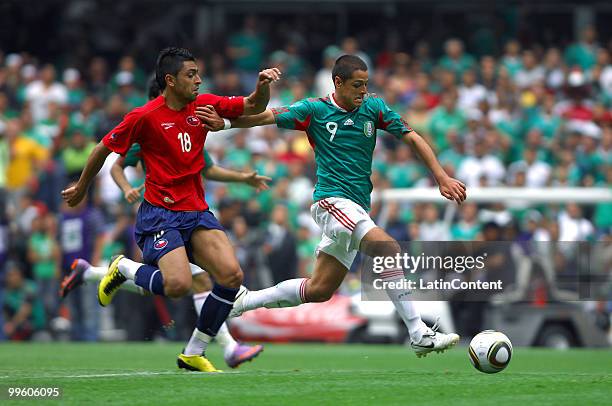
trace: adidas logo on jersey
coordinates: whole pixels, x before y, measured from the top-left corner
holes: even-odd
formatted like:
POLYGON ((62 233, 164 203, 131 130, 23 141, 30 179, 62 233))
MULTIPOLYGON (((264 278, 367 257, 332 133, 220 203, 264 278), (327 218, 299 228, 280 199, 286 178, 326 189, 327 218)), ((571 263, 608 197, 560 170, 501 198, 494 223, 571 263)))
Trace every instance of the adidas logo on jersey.
POLYGON ((346 120, 343 124, 343 125, 348 126, 353 126, 354 124, 353 120, 349 118, 349 119, 346 120))

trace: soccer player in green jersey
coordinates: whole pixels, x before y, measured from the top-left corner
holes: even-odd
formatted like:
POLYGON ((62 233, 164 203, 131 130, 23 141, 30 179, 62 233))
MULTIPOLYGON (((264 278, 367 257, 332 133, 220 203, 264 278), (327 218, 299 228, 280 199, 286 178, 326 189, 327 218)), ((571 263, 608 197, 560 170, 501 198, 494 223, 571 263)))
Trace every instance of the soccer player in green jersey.
MULTIPOLYGON (((378 97, 367 93, 368 75, 366 64, 357 56, 345 55, 338 58, 332 71, 335 92, 327 97, 302 100, 286 107, 268 109, 260 114, 231 120, 231 126, 243 128, 276 123, 277 127, 305 131, 314 150, 318 177, 310 213, 324 233, 316 251, 317 259, 312 277, 284 281, 273 287, 257 291, 240 290, 230 316, 235 317, 246 311, 262 307, 272 308, 296 306, 303 303, 327 301, 339 287, 359 250, 371 256, 393 256, 401 251, 399 244, 381 228, 377 227, 368 214, 372 184, 370 180, 373 152, 376 141, 376 130, 382 128, 413 148, 432 172, 443 196, 460 204, 466 197, 466 189, 464 184, 446 174, 427 143, 378 97)), ((426 326, 412 302, 406 300, 407 292, 399 290, 386 291, 409 330, 412 348, 420 358, 432 351, 441 352, 456 344, 460 338, 457 334, 444 334, 426 326)), ((403 269, 386 269, 381 275, 384 280, 389 281, 404 278, 403 269)), ((195 113, 205 122, 211 120, 209 112, 201 109, 195 113)))

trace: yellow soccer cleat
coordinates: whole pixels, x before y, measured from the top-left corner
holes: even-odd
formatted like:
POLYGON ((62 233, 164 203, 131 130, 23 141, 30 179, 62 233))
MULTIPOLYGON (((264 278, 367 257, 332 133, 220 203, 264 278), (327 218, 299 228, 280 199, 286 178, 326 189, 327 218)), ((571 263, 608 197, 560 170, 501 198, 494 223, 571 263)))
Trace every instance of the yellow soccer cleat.
POLYGON ((127 279, 119 270, 118 266, 119 262, 125 255, 119 255, 112 257, 107 274, 102 279, 98 287, 98 300, 101 306, 105 306, 109 305, 118 289, 127 279))
POLYGON ((190 355, 179 354, 177 360, 177 364, 179 369, 185 369, 190 371, 207 372, 223 372, 215 368, 209 360, 205 357, 201 355, 190 355))

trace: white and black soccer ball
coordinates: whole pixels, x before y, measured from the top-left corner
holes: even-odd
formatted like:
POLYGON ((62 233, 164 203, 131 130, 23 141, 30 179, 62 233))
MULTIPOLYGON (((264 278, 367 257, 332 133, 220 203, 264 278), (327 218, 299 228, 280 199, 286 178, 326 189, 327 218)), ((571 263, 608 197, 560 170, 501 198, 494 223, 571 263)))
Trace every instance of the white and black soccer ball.
POLYGON ((474 367, 478 370, 485 373, 496 373, 505 369, 511 360, 513 349, 511 342, 506 335, 500 332, 492 330, 485 330, 478 334, 471 340, 468 351, 470 359, 474 367))

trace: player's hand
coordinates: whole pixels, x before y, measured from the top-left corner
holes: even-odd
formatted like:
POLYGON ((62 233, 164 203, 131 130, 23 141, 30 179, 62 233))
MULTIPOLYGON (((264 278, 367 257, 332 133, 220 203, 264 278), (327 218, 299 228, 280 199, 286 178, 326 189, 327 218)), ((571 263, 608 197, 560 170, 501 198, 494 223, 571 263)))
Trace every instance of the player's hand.
POLYGON ((258 81, 258 86, 264 85, 268 85, 273 82, 279 80, 281 75, 282 75, 281 71, 277 68, 269 68, 259 72, 258 81))
POLYGON ((78 183, 65 189, 61 193, 62 197, 67 203, 70 207, 74 207, 82 201, 85 196, 87 191, 86 188, 80 188, 78 183))
POLYGON ((225 124, 223 118, 220 117, 212 105, 207 105, 205 106, 200 106, 196 107, 195 112, 196 115, 200 120, 203 123, 202 126, 209 131, 218 131, 224 129, 225 124))
POLYGON ((272 178, 265 176, 258 175, 257 172, 251 172, 245 174, 245 178, 243 182, 247 184, 256 189, 258 193, 269 188, 268 182, 272 181, 272 178))
POLYGON ((439 189, 441 194, 447 199, 456 201, 460 205, 467 197, 466 188, 465 184, 456 179, 447 176, 447 177, 439 181, 439 189))
POLYGON ((124 192, 124 196, 128 203, 133 204, 139 201, 141 196, 141 192, 144 188, 144 184, 136 188, 131 188, 126 192, 124 192))

